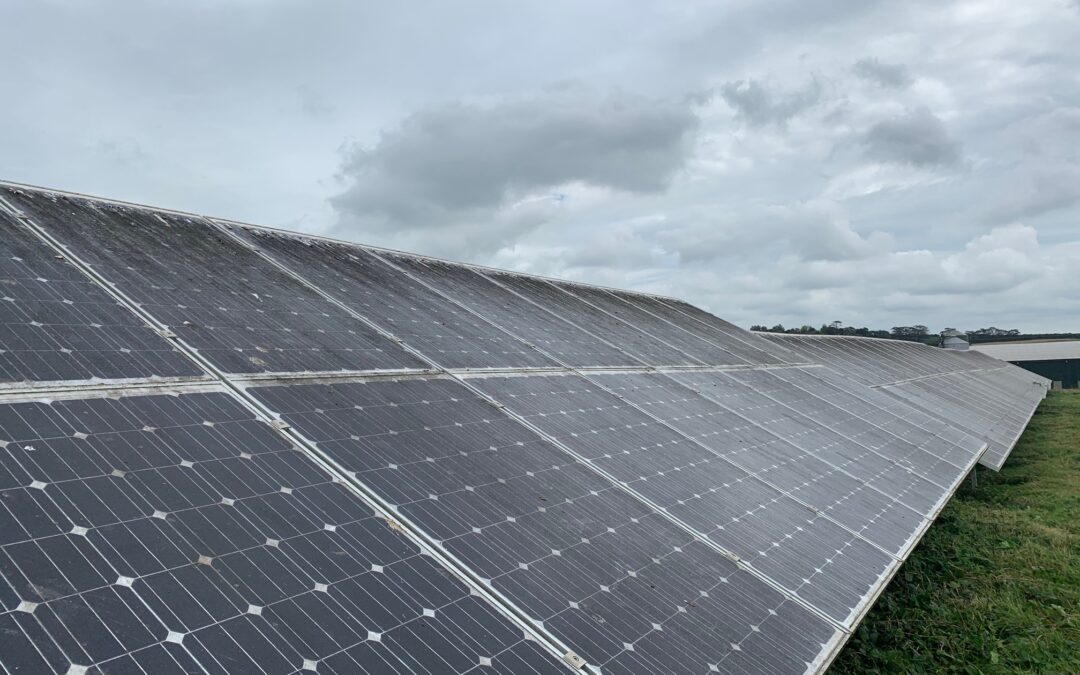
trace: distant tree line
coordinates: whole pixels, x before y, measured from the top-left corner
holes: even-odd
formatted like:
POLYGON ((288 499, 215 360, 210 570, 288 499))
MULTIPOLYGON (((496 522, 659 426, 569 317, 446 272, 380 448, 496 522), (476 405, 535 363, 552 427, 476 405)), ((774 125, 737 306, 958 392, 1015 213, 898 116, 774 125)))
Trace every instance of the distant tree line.
MULTIPOLYGON (((923 342, 929 344, 939 344, 939 334, 930 332, 926 325, 902 326, 895 326, 888 330, 849 326, 839 320, 818 327, 803 325, 799 327, 785 327, 781 323, 773 326, 759 325, 751 325, 751 331, 778 333, 814 335, 846 335, 877 338, 885 338, 923 342)), ((1063 334, 1024 334, 1016 329, 1001 329, 994 326, 971 331, 957 331, 966 334, 968 341, 973 343, 980 342, 1026 339, 1080 338, 1080 334, 1073 333, 1063 334)), ((953 328, 945 328, 942 333, 957 330, 953 328)))

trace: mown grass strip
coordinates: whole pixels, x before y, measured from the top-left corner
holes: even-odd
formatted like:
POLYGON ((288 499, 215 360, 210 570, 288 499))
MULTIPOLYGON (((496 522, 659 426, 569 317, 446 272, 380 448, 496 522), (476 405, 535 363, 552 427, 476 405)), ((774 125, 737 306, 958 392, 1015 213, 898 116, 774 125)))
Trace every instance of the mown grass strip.
POLYGON ((834 663, 829 673, 1080 673, 1080 392, 1054 392, 1044 401, 1000 473, 979 469, 977 488, 966 482, 932 527, 834 663))

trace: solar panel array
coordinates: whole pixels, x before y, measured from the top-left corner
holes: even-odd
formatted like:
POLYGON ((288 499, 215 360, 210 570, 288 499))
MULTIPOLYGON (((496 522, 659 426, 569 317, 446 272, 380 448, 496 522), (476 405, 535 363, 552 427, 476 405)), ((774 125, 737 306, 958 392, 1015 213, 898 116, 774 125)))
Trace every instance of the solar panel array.
POLYGON ((0 668, 14 672, 509 673, 801 673, 823 671, 986 447, 980 417, 955 425, 846 369, 782 341, 765 340, 680 301, 462 265, 178 213, 6 184, 0 188, 0 281, 4 286, 0 333, 0 668))
POLYGON ((765 338, 810 360, 828 365, 831 369, 865 385, 875 388, 956 428, 988 441, 989 447, 979 463, 994 470, 1001 468, 1051 384, 1047 379, 1015 366, 974 351, 939 349, 915 342, 842 336, 803 336, 768 334, 765 338))

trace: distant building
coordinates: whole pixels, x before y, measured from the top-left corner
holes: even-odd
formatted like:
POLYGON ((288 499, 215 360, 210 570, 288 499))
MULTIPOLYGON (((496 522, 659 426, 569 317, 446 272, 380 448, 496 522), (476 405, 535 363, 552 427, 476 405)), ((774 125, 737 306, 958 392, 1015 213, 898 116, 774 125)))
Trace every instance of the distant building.
POLYGON ((1060 341, 1022 341, 976 344, 971 349, 1013 364, 1052 380, 1055 388, 1078 389, 1080 377, 1080 340, 1062 340, 1060 341))
POLYGON ((966 334, 960 331, 953 329, 948 329, 941 333, 941 339, 939 345, 947 349, 960 350, 965 350, 969 349, 969 344, 966 338, 966 334))

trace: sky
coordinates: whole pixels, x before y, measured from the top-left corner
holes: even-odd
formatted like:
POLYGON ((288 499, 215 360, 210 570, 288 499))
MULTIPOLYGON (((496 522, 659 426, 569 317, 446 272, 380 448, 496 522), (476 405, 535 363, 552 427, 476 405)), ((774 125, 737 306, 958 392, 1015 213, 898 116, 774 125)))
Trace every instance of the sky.
POLYGON ((1033 332, 1080 330, 1080 0, 906 1, 731 0, 727 1, 380 2, 296 0, 6 0, 0 4, 0 177, 505 268, 676 296, 741 325, 842 323, 873 328, 925 324, 933 330, 995 326, 1033 332))

